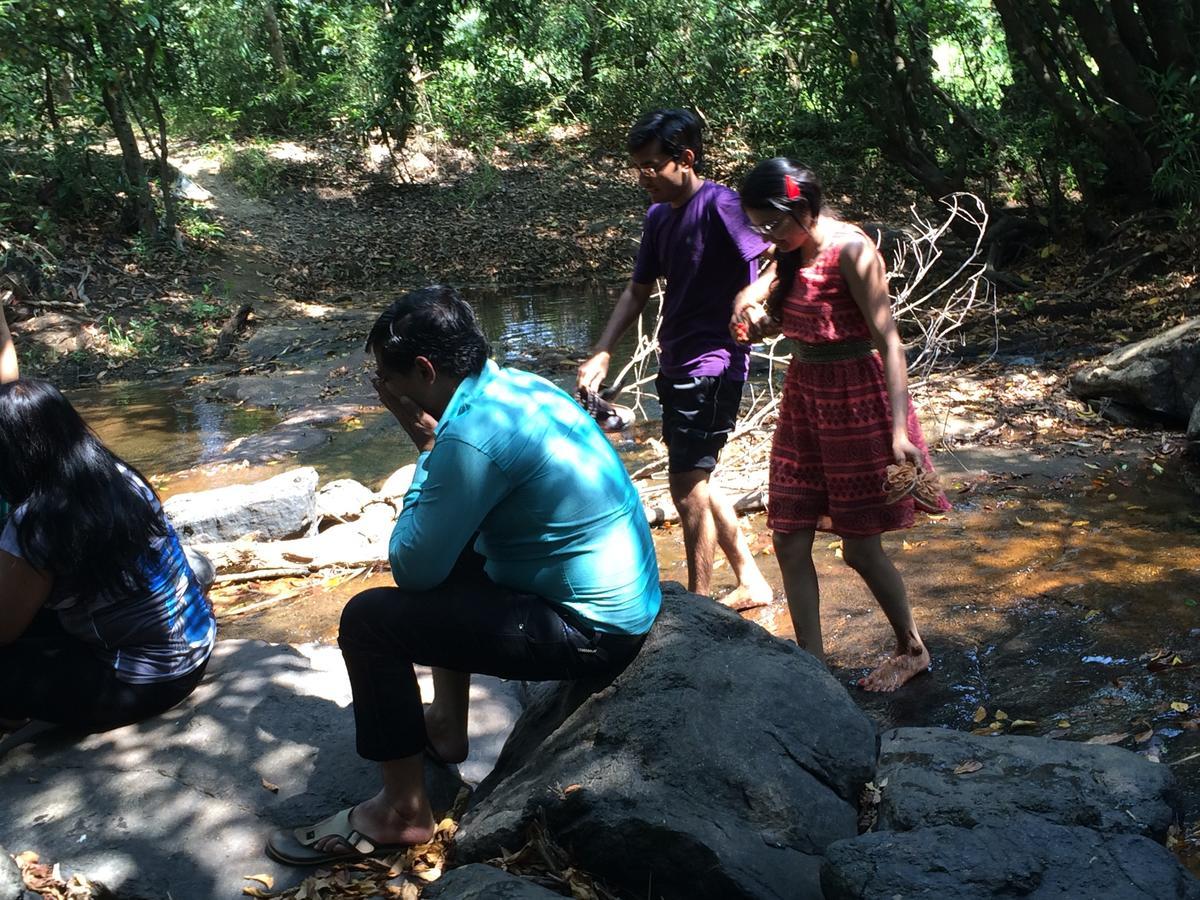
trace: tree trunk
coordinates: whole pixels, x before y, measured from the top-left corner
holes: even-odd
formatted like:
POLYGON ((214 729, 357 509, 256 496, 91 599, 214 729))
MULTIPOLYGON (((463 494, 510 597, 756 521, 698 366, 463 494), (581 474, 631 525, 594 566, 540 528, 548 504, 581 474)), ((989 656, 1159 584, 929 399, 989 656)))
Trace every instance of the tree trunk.
POLYGON ((281 31, 275 10, 273 0, 264 0, 263 13, 268 35, 270 51, 274 65, 281 80, 285 80, 290 73, 281 31))
POLYGON ((1116 31, 1110 28, 1103 14, 1091 0, 1064 0, 1063 7, 1072 13, 1081 38, 1098 67, 1101 80, 1109 94, 1143 120, 1151 120, 1157 112, 1156 100, 1143 83, 1142 75, 1134 58, 1122 43, 1116 31))
POLYGON ((128 187, 128 200, 139 231, 148 237, 156 236, 158 223, 147 179, 145 167, 136 137, 128 117, 124 94, 119 82, 111 81, 103 85, 102 100, 122 152, 123 167, 128 187))

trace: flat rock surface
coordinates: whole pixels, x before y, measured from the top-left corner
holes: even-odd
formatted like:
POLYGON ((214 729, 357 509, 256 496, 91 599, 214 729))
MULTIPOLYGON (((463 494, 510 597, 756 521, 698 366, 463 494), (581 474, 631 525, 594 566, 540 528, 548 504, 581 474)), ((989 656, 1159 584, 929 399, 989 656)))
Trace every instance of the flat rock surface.
MULTIPOLYGON (((299 882, 308 871, 274 864, 263 852, 264 837, 273 827, 307 824, 372 794, 379 788, 375 766, 356 756, 349 686, 337 647, 274 645, 256 641, 221 641, 204 680, 187 702, 154 720, 103 734, 74 738, 36 724, 0 742, 0 796, 4 797, 0 844, 13 853, 34 849, 44 860, 110 885, 124 898, 231 898, 240 896, 246 874, 274 875, 278 888, 299 882)), ((472 686, 471 759, 459 769, 465 777, 480 780, 491 768, 519 708, 516 685, 478 676, 472 686)), ((429 765, 426 772, 436 809, 448 808, 462 783, 452 770, 429 765)), ((422 685, 428 699, 431 693, 427 676, 422 685)))
POLYGON ((1053 825, 1034 818, 1014 817, 1005 825, 963 828, 946 825, 906 832, 874 832, 836 843, 827 848, 821 880, 825 900, 889 900, 918 897, 971 900, 990 898, 1027 898, 1033 900, 1199 900, 1200 885, 1166 848, 1142 836, 1126 834, 1101 834, 1091 829, 1053 825))
POLYGON ((876 783, 883 784, 877 829, 901 831, 939 825, 1004 825, 1016 814, 1025 813, 1057 825, 1082 826, 1108 833, 1136 833, 1163 841, 1178 812, 1178 792, 1170 769, 1121 748, 1036 737, 1008 736, 979 736, 937 728, 900 728, 883 733, 876 783))
POLYGON ((423 891, 421 900, 561 900, 562 895, 547 889, 527 879, 510 874, 498 868, 477 862, 451 870, 423 891))

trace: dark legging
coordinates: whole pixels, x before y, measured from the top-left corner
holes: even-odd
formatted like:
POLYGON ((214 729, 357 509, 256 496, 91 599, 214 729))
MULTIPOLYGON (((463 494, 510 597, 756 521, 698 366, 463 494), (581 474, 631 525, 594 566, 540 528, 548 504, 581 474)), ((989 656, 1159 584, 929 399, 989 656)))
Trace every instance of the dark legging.
POLYGON ((89 645, 66 632, 53 612, 42 608, 21 637, 11 644, 0 647, 0 719, 19 720, 30 718, 56 723, 85 732, 100 732, 146 719, 166 711, 187 697, 203 677, 207 661, 192 672, 165 682, 134 684, 121 681, 110 665, 97 657, 89 645))
POLYGON ((636 654, 643 636, 600 634, 543 598, 513 591, 493 583, 482 570, 482 558, 468 549, 445 582, 432 590, 416 592, 393 588, 374 588, 353 596, 342 613, 339 640, 352 688, 359 755, 369 760, 386 761, 418 754, 426 744, 423 708, 413 663, 520 680, 561 680, 618 673, 636 654))

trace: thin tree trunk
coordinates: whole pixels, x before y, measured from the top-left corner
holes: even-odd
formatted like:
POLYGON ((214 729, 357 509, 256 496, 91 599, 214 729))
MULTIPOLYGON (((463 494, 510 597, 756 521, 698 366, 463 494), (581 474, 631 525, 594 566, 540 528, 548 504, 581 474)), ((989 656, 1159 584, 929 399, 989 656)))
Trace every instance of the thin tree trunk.
POLYGON ((1117 33, 1110 28, 1103 14, 1091 0, 1064 0, 1063 6, 1073 14, 1081 38, 1098 67, 1101 80, 1110 95, 1142 119, 1149 120, 1156 115, 1157 105, 1153 96, 1143 83, 1141 73, 1133 57, 1121 42, 1117 33))
POLYGON ((121 149, 124 170, 128 187, 128 197, 140 232, 149 237, 155 236, 158 225, 144 165, 136 137, 128 117, 124 95, 118 82, 109 82, 103 87, 102 100, 121 149))
POLYGON ((1177 0, 1139 0, 1138 5, 1158 58, 1158 71, 1163 72, 1172 67, 1181 68, 1194 67, 1196 56, 1194 46, 1189 45, 1188 37, 1190 24, 1191 34, 1195 34, 1194 29, 1200 25, 1200 5, 1199 3, 1190 23, 1186 22, 1182 3, 1177 0))
POLYGON ((263 13, 269 40, 270 52, 277 72, 282 80, 286 79, 290 73, 281 31, 275 10, 273 0, 264 0, 263 13))
POLYGON ((60 120, 57 113, 57 108, 54 95, 53 80, 50 70, 49 65, 43 66, 44 80, 45 110, 57 143, 60 132, 60 120))
MULTIPOLYGON (((1156 69, 1156 58, 1142 26, 1142 21, 1131 0, 1113 0, 1112 7, 1117 29, 1122 42, 1139 65, 1156 69)), ((1147 5, 1142 1, 1141 6, 1147 5)))

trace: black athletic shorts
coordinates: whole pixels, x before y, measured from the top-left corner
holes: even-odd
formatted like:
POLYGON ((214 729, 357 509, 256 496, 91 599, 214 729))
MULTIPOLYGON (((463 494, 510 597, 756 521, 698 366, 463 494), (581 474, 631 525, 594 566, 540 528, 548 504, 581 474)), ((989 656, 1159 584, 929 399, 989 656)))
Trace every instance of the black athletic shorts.
POLYGON ((663 438, 668 448, 668 464, 670 473, 682 473, 696 470, 713 471, 721 451, 734 428, 738 414, 745 382, 732 380, 724 376, 694 376, 674 378, 659 373, 655 382, 662 409, 663 438))

